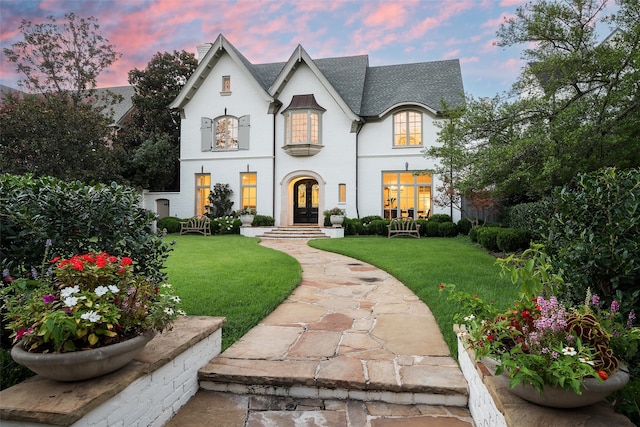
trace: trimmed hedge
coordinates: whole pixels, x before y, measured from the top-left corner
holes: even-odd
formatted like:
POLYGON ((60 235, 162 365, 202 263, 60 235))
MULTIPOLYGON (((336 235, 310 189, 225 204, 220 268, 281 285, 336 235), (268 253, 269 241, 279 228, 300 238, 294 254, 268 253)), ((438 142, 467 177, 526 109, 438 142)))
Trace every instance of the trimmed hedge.
POLYGON ((275 220, 272 216, 262 215, 255 215, 253 220, 252 225, 258 227, 262 226, 266 227, 275 225, 275 220))
POLYGON ((451 222, 452 220, 451 216, 447 214, 432 214, 428 219, 429 222, 434 222, 438 223, 447 222, 451 222))
POLYGON ((454 223, 450 221, 446 222, 442 222, 438 224, 438 235, 442 237, 453 237, 458 236, 459 232, 457 224, 454 223))
POLYGON ((503 252, 514 252, 518 250, 523 250, 529 248, 531 240, 531 233, 529 230, 508 228, 501 228, 498 233, 496 241, 498 248, 503 252))
POLYGON ((490 251, 499 251, 499 248, 497 244, 497 238, 500 228, 494 227, 481 227, 477 229, 477 242, 486 249, 490 251))
POLYGON ((524 203, 510 207, 507 212, 506 219, 507 226, 511 228, 522 229, 528 230, 534 239, 538 241, 545 232, 544 221, 553 215, 553 209, 550 201, 540 201, 536 202, 524 203))
POLYGON ((457 222, 459 232, 464 235, 468 235, 472 227, 472 224, 470 220, 466 218, 463 218, 457 222))
POLYGON ((181 219, 176 217, 172 217, 168 216, 157 221, 157 229, 162 232, 165 228, 168 234, 175 233, 179 233, 180 229, 180 225, 181 219))
POLYGON ((427 221, 424 228, 424 235, 427 237, 438 237, 439 235, 439 223, 437 222, 427 221))

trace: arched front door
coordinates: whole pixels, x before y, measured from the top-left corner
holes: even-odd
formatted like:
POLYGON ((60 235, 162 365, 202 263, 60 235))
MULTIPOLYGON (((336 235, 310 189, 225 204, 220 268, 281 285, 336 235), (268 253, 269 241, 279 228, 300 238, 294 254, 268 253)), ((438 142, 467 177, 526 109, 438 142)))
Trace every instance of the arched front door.
POLYGON ((302 179, 294 184, 293 190, 294 208, 294 223, 311 224, 318 224, 319 191, 319 186, 317 181, 313 179, 302 179))

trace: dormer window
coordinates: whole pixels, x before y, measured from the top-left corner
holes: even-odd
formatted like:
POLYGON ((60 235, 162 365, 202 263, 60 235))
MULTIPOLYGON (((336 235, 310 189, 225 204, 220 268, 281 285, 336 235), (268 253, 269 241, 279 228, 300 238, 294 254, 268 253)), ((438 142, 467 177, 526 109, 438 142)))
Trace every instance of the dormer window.
POLYGON ((401 111, 393 115, 393 144, 395 147, 422 146, 422 114, 417 111, 401 111))
POLYGON ((281 113, 284 115, 285 141, 283 148, 287 153, 293 156, 307 156, 314 155, 322 149, 323 145, 321 145, 322 115, 326 110, 317 103, 313 94, 307 95, 299 95, 293 96, 290 105, 281 113))

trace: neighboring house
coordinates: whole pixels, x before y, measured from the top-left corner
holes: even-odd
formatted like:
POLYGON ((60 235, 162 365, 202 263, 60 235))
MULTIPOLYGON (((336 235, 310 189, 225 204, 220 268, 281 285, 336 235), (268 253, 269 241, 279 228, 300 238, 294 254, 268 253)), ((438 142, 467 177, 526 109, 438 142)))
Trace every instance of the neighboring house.
MULTIPOLYGON (((369 67, 368 55, 321 59, 312 59, 300 45, 296 48, 286 63, 252 64, 221 34, 214 43, 197 47, 201 62, 170 108, 181 111, 180 193, 144 193, 144 206, 162 216, 189 217, 205 213, 209 191, 215 183, 230 184, 234 211, 248 206, 257 209, 258 214, 273 216, 277 225, 323 224, 323 210, 338 207, 344 209, 349 218, 379 215, 386 218, 405 217, 425 218, 434 212, 449 213, 449 208, 437 208, 432 204, 433 193, 440 184, 436 176, 426 172, 434 168, 434 161, 424 158, 423 150, 436 143, 441 104, 458 105, 464 101, 464 92, 459 61, 453 60, 369 67)), ((460 219, 457 211, 454 220, 460 219)))

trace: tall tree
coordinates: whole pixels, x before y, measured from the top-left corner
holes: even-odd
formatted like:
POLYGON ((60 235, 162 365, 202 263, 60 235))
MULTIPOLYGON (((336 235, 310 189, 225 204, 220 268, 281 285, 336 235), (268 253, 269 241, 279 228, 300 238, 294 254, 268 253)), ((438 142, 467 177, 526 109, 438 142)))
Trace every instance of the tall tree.
POLYGON ((640 4, 634 0, 619 0, 616 14, 603 15, 608 0, 577 0, 547 1, 543 0, 528 3, 517 9, 516 15, 504 23, 498 32, 500 46, 527 45, 523 55, 528 64, 511 91, 489 100, 478 100, 468 95, 466 110, 459 121, 461 140, 472 161, 463 186, 493 189, 494 193, 508 198, 512 203, 536 199, 548 194, 553 187, 570 182, 577 174, 611 166, 626 168, 640 166, 640 73, 640 4), (610 31, 616 29, 612 36, 603 42, 598 41, 597 29, 608 23, 610 31))
POLYGON ((9 96, 4 99, 0 109, 0 126, 2 133, 0 144, 0 167, 2 172, 21 173, 29 172, 39 175, 49 175, 63 179, 80 179, 90 181, 109 181, 115 178, 112 151, 108 149, 110 131, 108 126, 111 120, 105 113, 110 104, 117 101, 117 97, 108 93, 99 100, 94 90, 99 73, 113 63, 120 56, 98 31, 99 27, 95 18, 82 18, 70 13, 65 15, 66 21, 61 25, 52 17, 48 18, 50 22, 39 24, 24 20, 19 28, 24 39, 3 50, 7 57, 24 77, 18 84, 30 93, 24 96, 9 96))
POLYGON ((198 65, 195 55, 185 51, 174 51, 173 53, 159 52, 154 55, 144 70, 134 69, 129 72, 129 83, 134 86, 135 92, 132 101, 135 108, 132 117, 131 125, 119 142, 126 153, 127 165, 126 176, 132 184, 152 190, 179 190, 179 151, 180 113, 169 111, 168 106, 175 98, 198 65), (139 162, 145 159, 152 161, 143 165, 139 162), (156 152, 162 152, 165 156, 159 157, 156 152))

